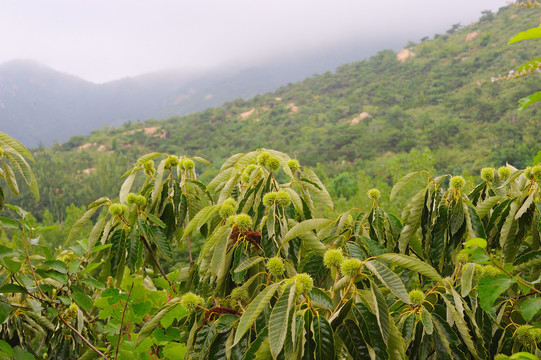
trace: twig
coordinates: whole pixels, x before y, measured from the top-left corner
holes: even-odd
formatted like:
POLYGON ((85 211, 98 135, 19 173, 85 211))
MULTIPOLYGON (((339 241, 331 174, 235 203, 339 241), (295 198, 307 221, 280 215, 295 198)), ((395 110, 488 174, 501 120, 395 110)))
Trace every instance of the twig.
POLYGON ((140 238, 143 242, 145 246, 150 254, 154 262, 158 268, 163 277, 168 283, 171 287, 172 283, 167 277, 165 273, 161 267, 150 246, 147 242, 145 238, 142 236, 140 236, 140 238))
POLYGON ((26 236, 24 222, 24 217, 22 218, 23 222, 22 229, 23 239, 25 246, 26 254, 26 258, 30 267, 32 275, 37 287, 44 298, 48 298, 42 290, 39 284, 32 264, 30 258, 28 246, 28 242, 26 236))
POLYGON ((493 265, 494 265, 505 273, 512 278, 516 278, 519 283, 528 288, 539 294, 541 294, 541 291, 540 291, 534 287, 533 287, 527 283, 518 276, 513 275, 513 274, 508 271, 494 260, 492 260, 493 265))
POLYGON ((128 304, 132 289, 133 289, 134 284, 133 282, 130 288, 122 314, 121 321, 120 331, 117 343, 117 346, 115 354, 115 359, 117 359, 120 345, 122 338, 122 329, 124 320, 125 312, 128 306, 128 304))
POLYGON ((76 329, 72 326, 60 315, 58 315, 59 319, 69 328, 77 335, 94 351, 101 357, 106 357, 106 355, 99 350, 87 339, 76 329))

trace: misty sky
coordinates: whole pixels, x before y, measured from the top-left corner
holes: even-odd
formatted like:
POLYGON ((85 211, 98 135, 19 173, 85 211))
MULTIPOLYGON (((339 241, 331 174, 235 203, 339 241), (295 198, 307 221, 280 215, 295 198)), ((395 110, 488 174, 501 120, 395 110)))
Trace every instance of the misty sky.
POLYGON ((54 68, 94 82, 102 82, 166 68, 201 69, 227 64, 248 65, 293 52, 311 50, 345 40, 357 40, 360 47, 365 42, 379 41, 383 50, 389 42, 403 39, 403 45, 409 40, 417 41, 422 37, 444 32, 457 22, 466 25, 478 20, 482 10, 489 9, 496 12, 499 7, 506 5, 506 0, 457 0, 453 1, 431 0, 252 0, 90 0, 0 0, 0 63, 14 59, 32 59, 54 68))

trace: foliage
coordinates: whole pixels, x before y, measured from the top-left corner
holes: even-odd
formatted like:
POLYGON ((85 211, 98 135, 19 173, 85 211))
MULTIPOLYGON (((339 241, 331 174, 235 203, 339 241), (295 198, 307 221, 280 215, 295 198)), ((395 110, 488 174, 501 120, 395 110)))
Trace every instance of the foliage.
POLYGON ((502 170, 487 174, 469 191, 464 179, 448 175, 434 176, 428 170, 405 176, 392 189, 393 198, 400 196, 410 181, 423 180, 405 206, 400 218, 385 211, 373 190, 367 210, 356 209, 338 213, 327 190, 314 171, 302 164, 294 166, 287 154, 270 150, 260 150, 228 157, 212 181, 200 182, 196 173, 207 160, 152 153, 140 157, 126 174, 116 201, 103 197, 90 204, 85 214, 73 226, 64 249, 52 249, 32 242, 41 229, 28 223, 26 211, 10 205, 19 219, 2 218, 1 226, 24 246, 0 248, 1 285, 0 320, 1 354, 25 353, 29 357, 82 358, 179 359, 346 359, 482 359, 495 357, 532 358, 539 356, 540 264, 540 165, 526 171, 508 166, 509 176, 501 180, 502 170), (191 244, 198 237, 203 243, 196 259, 191 244), (87 223, 94 224, 88 236, 77 233, 87 223), (179 262, 178 250, 188 254, 186 263, 179 262), (277 160, 269 163, 262 160, 262 153, 277 160))

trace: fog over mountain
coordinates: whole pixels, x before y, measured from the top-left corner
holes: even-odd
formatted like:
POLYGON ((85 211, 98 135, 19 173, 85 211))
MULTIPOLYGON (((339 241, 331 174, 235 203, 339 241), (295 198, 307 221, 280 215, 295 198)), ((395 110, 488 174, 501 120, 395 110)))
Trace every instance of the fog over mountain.
POLYGON ((506 3, 496 1, 456 2, 452 4, 424 1, 374 3, 369 5, 343 0, 331 4, 324 1, 287 3, 281 0, 255 4, 242 0, 225 4, 210 0, 198 5, 165 0, 153 6, 120 0, 112 4, 98 0, 91 5, 60 0, 40 3, 22 0, 7 3, 0 17, 0 40, 4 45, 0 57, 0 130, 10 134, 28 146, 47 145, 108 125, 116 126, 124 122, 181 115, 218 106, 237 98, 249 98, 316 74, 334 70, 340 65, 367 58, 382 49, 399 50, 409 41, 444 32, 454 24, 473 22, 485 8, 495 10, 506 3))

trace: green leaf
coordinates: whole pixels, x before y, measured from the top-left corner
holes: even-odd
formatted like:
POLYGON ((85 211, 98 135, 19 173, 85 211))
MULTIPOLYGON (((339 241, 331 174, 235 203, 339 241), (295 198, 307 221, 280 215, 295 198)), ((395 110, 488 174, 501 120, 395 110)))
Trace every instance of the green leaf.
POLYGON ((317 312, 314 319, 312 322, 314 336, 314 340, 316 345, 315 352, 315 360, 331 360, 335 358, 335 353, 333 337, 333 331, 331 326, 324 316, 320 316, 317 312))
POLYGON ((475 269, 475 264, 473 263, 468 263, 462 268, 461 285, 461 296, 463 297, 467 296, 470 292, 472 288, 472 284, 473 276, 475 269))
POLYGON ((429 278, 438 282, 442 282, 443 280, 436 270, 432 267, 424 262, 418 259, 411 256, 400 254, 392 254, 388 253, 377 256, 377 258, 391 263, 394 265, 400 266, 414 271, 429 278))
POLYGON ((201 157, 195 156, 191 158, 193 160, 200 163, 205 165, 210 166, 212 165, 209 161, 201 157))
POLYGON ((105 226, 106 221, 106 217, 102 217, 101 219, 97 221, 95 225, 93 227, 88 237, 87 244, 88 244, 87 251, 89 253, 93 253, 94 247, 97 241, 102 233, 105 226))
POLYGON ((519 100, 519 104, 518 111, 521 111, 525 109, 531 105, 537 102, 541 101, 541 91, 538 91, 526 97, 522 98, 519 100))
POLYGON ((408 293, 401 279, 392 271, 386 266, 376 261, 370 260, 364 264, 393 294, 403 301, 408 304, 410 303, 408 293))
POLYGON ((198 229, 204 224, 220 209, 220 205, 209 205, 198 212, 190 221, 185 228, 183 238, 185 238, 191 234, 193 230, 198 229))
POLYGON ((29 164, 26 161, 20 154, 13 150, 9 148, 7 148, 4 154, 22 175, 25 181, 33 193, 36 199, 39 201, 39 192, 37 180, 30 168, 29 164))
POLYGON ((519 352, 514 354, 509 357, 510 360, 538 360, 540 359, 536 356, 530 353, 526 352, 519 352))
POLYGON ((336 333, 338 337, 342 340, 348 352, 352 359, 370 359, 370 355, 368 349, 359 329, 358 325, 353 321, 349 319, 346 319, 343 325, 339 327, 336 333))
POLYGON ((155 315, 148 321, 144 324, 137 336, 135 343, 135 347, 141 344, 152 332, 160 323, 161 319, 176 307, 181 302, 181 298, 177 297, 170 300, 170 301, 157 311, 155 315))
POLYGON ((158 226, 153 225, 147 228, 149 229, 151 235, 154 242, 167 261, 172 261, 173 257, 173 254, 171 246, 168 240, 165 236, 162 231, 158 226))
POLYGON ((0 132, 0 144, 6 145, 12 148, 25 158, 27 158, 33 162, 35 162, 35 161, 30 151, 23 145, 19 142, 8 135, 2 132, 0 132))
POLYGON ((239 273, 243 271, 244 270, 248 269, 262 261, 266 259, 265 258, 258 256, 254 257, 249 258, 241 263, 234 269, 234 273, 239 273))
POLYGON ((93 306, 93 302, 91 298, 89 296, 82 292, 78 291, 74 291, 71 295, 71 296, 76 303, 83 309, 87 312, 90 312, 93 306))
POLYGON ((466 248, 470 248, 474 246, 479 247, 477 248, 485 249, 487 245, 487 241, 485 239, 479 238, 473 238, 475 239, 471 239, 465 242, 464 245, 466 248))
POLYGON ((421 171, 417 171, 409 173, 400 179, 393 187, 391 191, 390 198, 391 203, 397 194, 403 187, 407 185, 407 183, 417 175, 423 172, 421 171))
POLYGON ((19 195, 19 190, 16 179, 15 174, 11 168, 6 162, 2 161, 1 161, 4 167, 5 173, 4 179, 5 179, 8 186, 8 187, 13 194, 18 195, 19 195))
POLYGON ((257 358, 257 354, 261 354, 261 351, 267 351, 268 355, 267 359, 271 357, 270 354, 270 347, 268 341, 268 328, 266 327, 258 333, 257 337, 250 345, 250 346, 243 356, 242 360, 254 360, 257 358))
POLYGON ((390 317, 388 308, 384 297, 381 293, 376 285, 371 281, 371 289, 374 303, 375 311, 378 322, 384 341, 387 343, 389 335, 389 327, 390 317))
POLYGON ((94 214, 99 208, 99 206, 98 206, 88 209, 83 215, 72 227, 70 231, 66 240, 65 245, 66 245, 72 240, 73 240, 80 230, 85 226, 88 221, 94 214))
POLYGON ((422 307, 421 312, 421 321, 423 324, 424 330, 426 334, 431 335, 433 332, 433 323, 432 318, 430 314, 426 309, 427 308, 422 307))
POLYGON ((162 153, 156 152, 152 152, 142 156, 138 159, 134 165, 136 166, 140 166, 146 162, 162 155, 162 153))
POLYGON ((62 261, 58 260, 50 260, 48 261, 44 261, 43 264, 50 267, 50 268, 59 272, 63 274, 67 274, 68 272, 68 268, 66 264, 62 261))
POLYGON ((313 305, 316 305, 316 307, 321 306, 329 310, 333 309, 334 305, 331 298, 330 297, 326 292, 318 288, 314 287, 309 293, 308 296, 310 300, 313 305))
POLYGON ((120 190, 119 197, 119 202, 123 204, 125 204, 127 200, 127 197, 130 191, 135 179, 136 173, 132 172, 126 179, 122 185, 120 190))
POLYGON ((269 305, 270 300, 280 285, 278 284, 272 284, 259 293, 256 297, 250 304, 246 310, 241 317, 238 324, 237 329, 234 340, 233 345, 237 344, 254 322, 262 311, 269 305))
POLYGON ((0 287, 0 293, 25 293, 27 292, 25 288, 21 286, 14 284, 7 284, 0 287))
POLYGON ((477 205, 476 210, 476 211, 478 215, 481 219, 488 214, 493 207, 501 201, 501 200, 505 198, 501 196, 493 196, 486 199, 481 203, 477 205))
POLYGON ((520 305, 520 309, 522 313, 523 318, 527 321, 531 321, 533 318, 541 308, 541 297, 538 297, 534 298, 528 298, 523 301, 520 305))
POLYGON ((399 243, 399 249, 401 253, 404 253, 406 249, 409 244, 410 239, 419 227, 423 208, 424 208, 425 200, 426 189, 423 189, 415 195, 407 205, 403 212, 404 224, 398 241, 399 243))
POLYGON ((0 226, 6 229, 19 229, 19 225, 17 221, 15 220, 0 216, 0 226))
MULTIPOLYGON (((5 297, 2 297, 0 303, 0 324, 4 323, 5 320, 9 317, 10 311, 10 305, 4 301, 7 301, 5 297)), ((0 345, 0 349, 1 351, 1 346, 0 345)))
POLYGON ((480 358, 478 354, 470 334, 470 331, 463 317, 459 313, 454 306, 446 296, 442 297, 446 304, 447 308, 450 313, 461 336, 468 349, 475 359, 480 360, 480 358))
POLYGON ((526 199, 522 205, 517 212, 515 216, 515 220, 517 220, 524 214, 525 214, 528 209, 532 204, 534 199, 534 197, 536 194, 536 192, 532 192, 526 199))
POLYGON ((144 213, 151 222, 157 225, 162 228, 165 228, 166 226, 166 224, 160 219, 154 215, 150 213, 146 213, 146 212, 144 213))
POLYGON ((276 358, 282 349, 286 336, 290 329, 287 325, 289 322, 289 314, 294 302, 296 288, 293 282, 287 285, 282 294, 276 303, 270 315, 268 328, 269 330, 269 340, 271 353, 274 359, 276 358))
POLYGON ((159 164, 157 170, 155 174, 154 182, 154 186, 152 190, 151 197, 151 204, 153 207, 157 200, 162 188, 163 184, 163 177, 165 166, 165 160, 161 160, 159 164))
POLYGON ((286 234, 283 239, 283 243, 286 243, 291 240, 307 232, 312 230, 324 228, 328 226, 335 221, 323 218, 318 218, 316 219, 309 219, 297 224, 290 229, 286 234))
POLYGON ((514 37, 510 39, 508 45, 525 40, 540 38, 541 38, 541 26, 537 27, 531 28, 514 36, 514 37))
POLYGON ((94 287, 100 290, 105 290, 106 288, 106 286, 99 281, 91 277, 90 277, 79 280, 83 283, 94 287))
POLYGON ((477 292, 479 296, 480 300, 480 307, 484 310, 488 312, 492 310, 495 300, 514 283, 516 282, 516 278, 496 278, 488 276, 484 276, 479 280, 477 288, 477 292))
POLYGON ((12 358, 13 356, 13 351, 11 347, 6 341, 2 340, 0 340, 0 354, 1 356, 5 356, 9 358, 12 358))

